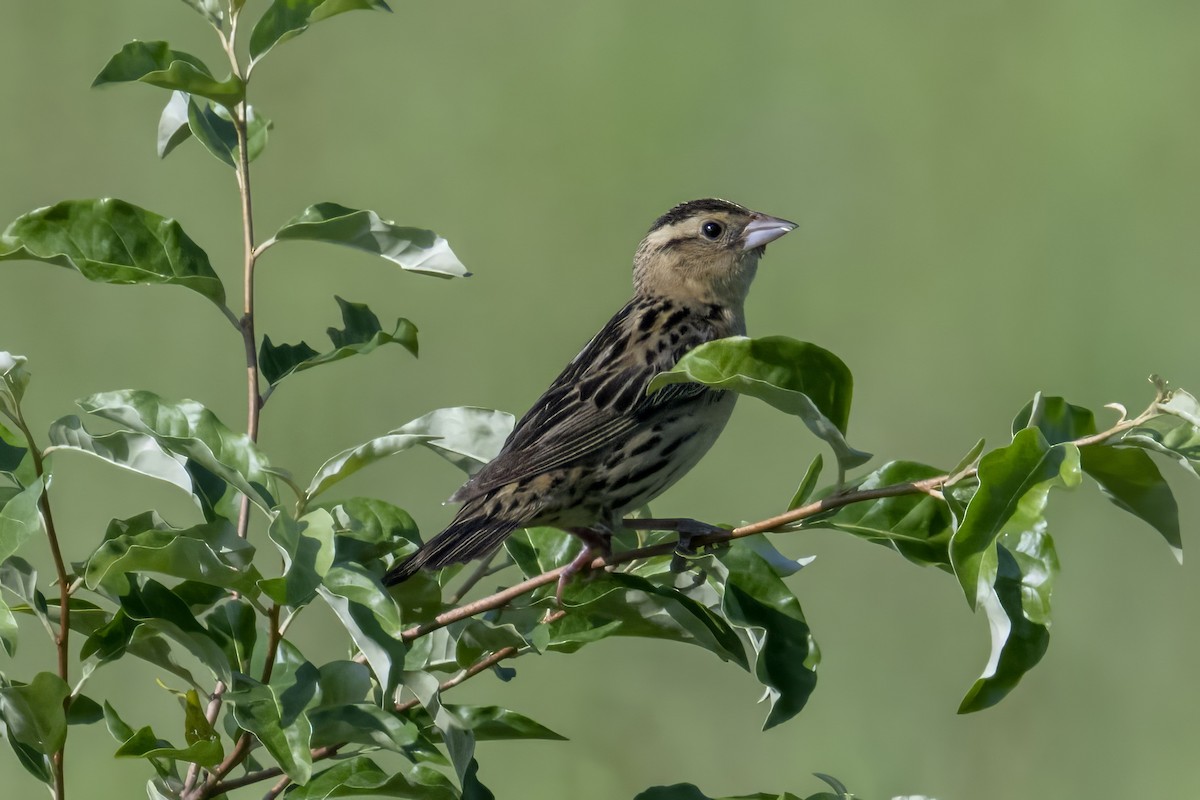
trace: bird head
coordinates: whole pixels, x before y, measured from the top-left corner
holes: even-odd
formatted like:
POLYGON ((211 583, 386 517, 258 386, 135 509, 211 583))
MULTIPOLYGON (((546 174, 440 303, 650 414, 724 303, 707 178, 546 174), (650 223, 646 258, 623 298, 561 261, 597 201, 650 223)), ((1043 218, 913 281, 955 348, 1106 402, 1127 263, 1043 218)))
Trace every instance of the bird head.
POLYGON ((762 214, 725 200, 706 198, 687 202, 674 207, 656 220, 636 252, 634 266, 634 285, 638 294, 670 297, 689 302, 712 304, 741 308, 767 244, 796 228, 795 223, 762 214))

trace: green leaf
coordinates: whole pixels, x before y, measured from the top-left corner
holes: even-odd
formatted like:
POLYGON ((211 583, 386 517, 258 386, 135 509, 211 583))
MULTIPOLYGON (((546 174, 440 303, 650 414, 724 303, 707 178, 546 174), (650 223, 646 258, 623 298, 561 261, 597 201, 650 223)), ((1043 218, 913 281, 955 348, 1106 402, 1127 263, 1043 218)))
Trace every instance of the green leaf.
POLYGON ((435 410, 400 427, 395 433, 419 434, 434 437, 420 443, 468 474, 473 474, 497 455, 514 426, 515 418, 506 412, 474 407, 452 407, 435 410))
POLYGON ((764 731, 791 718, 801 711, 815 687, 819 653, 798 601, 766 559, 738 539, 730 547, 716 553, 714 558, 726 571, 720 608, 728 622, 742 630, 755 657, 752 673, 767 690, 770 710, 764 724, 764 731))
POLYGON ((8 605, 4 601, 0 596, 0 644, 9 657, 15 656, 18 639, 18 627, 16 619, 8 605))
POLYGON ((288 795, 288 800, 323 800, 331 798, 362 796, 427 800, 459 800, 461 795, 448 778, 436 770, 421 764, 400 772, 394 770, 384 771, 368 758, 357 756, 345 760, 317 774, 307 785, 295 787, 288 795))
POLYGON ((63 703, 70 694, 70 687, 57 675, 47 672, 40 672, 27 684, 3 683, 0 687, 0 715, 8 727, 9 734, 15 741, 44 755, 50 755, 62 749, 67 733, 67 721, 63 703))
POLYGON ((161 113, 157 129, 156 152, 160 158, 164 158, 192 135, 188 115, 189 109, 190 95, 184 92, 174 91, 161 113))
POLYGON ((127 594, 131 589, 126 573, 153 572, 235 590, 245 594, 254 594, 255 581, 260 577, 252 562, 254 547, 247 541, 238 537, 232 526, 224 520, 181 529, 171 527, 154 512, 147 512, 125 520, 113 520, 108 526, 103 543, 89 558, 83 573, 85 583, 91 590, 101 586, 116 594, 127 594))
POLYGON ((79 405, 88 413, 122 424, 135 431, 151 435, 167 450, 192 459, 247 496, 266 511, 274 505, 271 489, 273 482, 266 459, 248 435, 231 431, 210 411, 199 403, 189 400, 175 402, 167 401, 152 392, 137 390, 120 390, 96 394, 79 401, 79 405))
POLYGON ((1048 602, 1051 579, 1059 566, 1049 536, 1038 532, 1022 537, 1030 560, 1041 568, 1024 573, 1013 553, 1005 546, 998 546, 995 584, 980 600, 988 619, 992 640, 991 657, 981 676, 970 689, 960 705, 958 713, 968 713, 993 706, 1006 696, 1017 684, 1021 677, 1040 661, 1048 646, 1048 602), (1026 611, 1026 597, 1035 599, 1035 616, 1026 611))
POLYGON ((284 42, 304 32, 311 24, 348 11, 363 9, 391 11, 383 0, 275 0, 255 26, 251 33, 249 45, 252 63, 261 59, 277 44, 284 42))
MULTIPOLYGON (((236 168, 240 158, 240 149, 235 124, 229 110, 223 106, 196 102, 195 98, 189 98, 186 111, 189 130, 212 155, 229 166, 236 168)), ((259 114, 253 106, 246 106, 246 116, 248 161, 254 161, 266 147, 269 132, 274 123, 259 114)))
POLYGON ((276 545, 284 559, 286 573, 283 577, 261 580, 259 586, 272 600, 282 605, 299 606, 311 600, 334 561, 334 525, 332 516, 326 510, 316 510, 297 520, 281 511, 277 513, 268 529, 268 535, 276 545))
POLYGON ((681 358, 672 370, 655 376, 647 389, 650 394, 670 384, 692 382, 756 397, 785 412, 799 417, 812 432, 833 448, 841 472, 870 460, 871 454, 850 447, 845 438, 849 417, 853 383, 850 371, 837 356, 815 345, 779 336, 754 339, 738 336, 701 344, 681 358))
POLYGON ((338 617, 356 646, 362 653, 375 676, 385 697, 390 697, 398 682, 408 646, 398 637, 402 631, 398 610, 379 582, 351 565, 332 567, 326 578, 326 586, 318 591, 338 617), (391 604, 390 611, 384 601, 391 604))
POLYGON ((341 311, 344 329, 328 328, 327 333, 334 346, 333 350, 320 354, 306 343, 273 345, 269 337, 264 336, 259 356, 259 366, 268 383, 275 385, 290 374, 347 358, 354 355, 367 354, 383 344, 394 343, 399 344, 415 356, 418 352, 417 327, 405 318, 398 319, 391 334, 383 330, 377 317, 366 304, 352 303, 335 296, 341 311))
POLYGON ((207 19, 213 25, 219 28, 222 24, 224 15, 221 0, 182 0, 187 4, 207 19))
POLYGON ((219 735, 208 720, 204 709, 200 702, 199 694, 193 689, 187 691, 184 696, 185 716, 185 740, 190 746, 202 742, 211 742, 220 747, 219 735))
MULTIPOLYGON (((36 616, 51 636, 56 635, 52 623, 58 624, 58 617, 52 617, 45 597, 38 588, 38 574, 31 564, 19 556, 13 555, 0 563, 0 586, 21 600, 24 604, 14 609, 10 609, 32 614, 36 616)), ((11 640, 4 644, 10 656, 14 654, 16 643, 15 619, 14 626, 10 633, 11 640)), ((77 606, 87 602, 73 597, 72 609, 77 611, 77 606)), ((73 629, 78 623, 80 615, 74 613, 71 620, 73 629)))
MULTIPOLYGON (((0 409, 11 416, 17 416, 17 411, 30 379, 30 374, 26 368, 28 358, 0 350, 0 409)), ((4 246, 6 238, 0 237, 0 249, 4 246)), ((4 255, 0 254, 0 260, 4 255)))
POLYGON ((356 703, 332 706, 323 706, 309 712, 309 718, 312 725, 311 747, 321 747, 345 742, 361 744, 401 752, 418 740, 419 732, 415 724, 404 718, 371 703, 356 703))
POLYGON ((791 511, 805 504, 814 491, 823 466, 823 459, 821 455, 817 454, 807 469, 786 510, 791 511))
MULTIPOLYGON (((8 476, 19 486, 26 486, 37 478, 36 472, 27 442, 20 433, 10 430, 0 418, 0 472, 8 476)), ((0 498, 0 505, 7 501, 0 498)))
POLYGON ((17 741, 9 732, 6 737, 15 754, 18 761, 26 770, 38 780, 48 785, 52 784, 52 764, 49 757, 40 753, 34 749, 17 741))
POLYGON ((1173 389, 1165 400, 1157 404, 1158 410, 1182 419, 1194 428, 1200 427, 1200 402, 1192 395, 1183 389, 1173 389))
POLYGON ((190 762, 205 766, 214 766, 220 763, 223 757, 223 751, 219 741, 199 741, 184 748, 177 748, 167 741, 157 737, 148 725, 137 731, 119 746, 113 756, 120 758, 169 759, 190 762))
POLYGON ((410 271, 442 277, 465 277, 469 274, 452 251, 445 239, 428 230, 397 226, 392 222, 381 219, 374 211, 352 209, 333 203, 321 203, 310 207, 282 227, 275 235, 276 240, 310 240, 342 245, 380 256, 410 271))
POLYGON ((117 199, 104 198, 95 200, 73 200, 34 210, 16 219, 0 236, 0 260, 34 260, 74 269, 90 281, 120 285, 145 284, 171 284, 185 286, 224 308, 225 291, 205 252, 188 237, 176 221, 117 199))
POLYGON ((112 57, 93 82, 93 87, 107 84, 138 81, 159 87, 205 97, 232 108, 245 98, 245 85, 236 75, 219 82, 200 59, 187 53, 172 50, 166 41, 145 42, 133 40, 112 57))
POLYGON ((1068 403, 1063 397, 1046 397, 1039 394, 1020 411, 1012 423, 1012 432, 1014 437, 1023 429, 1032 427, 1040 430, 1049 444, 1059 444, 1095 434, 1097 431, 1093 414, 1089 409, 1068 403))
POLYGON ((87 431, 78 417, 71 415, 60 418, 52 423, 49 430, 49 438, 52 446, 45 451, 47 455, 59 450, 72 450, 92 455, 122 468, 170 483, 191 494, 193 488, 191 479, 185 467, 186 461, 185 457, 165 451, 151 435, 123 430, 97 436, 87 431))
MULTIPOLYGON (((247 674, 251 671, 253 654, 257 640, 256 613, 253 607, 243 598, 227 598, 213 607, 204 617, 211 638, 221 647, 233 670, 247 674)), ((180 593, 177 586, 176 593, 180 593)))
MULTIPOLYGON (((802 800, 798 796, 790 792, 778 793, 760 793, 749 795, 730 796, 719 798, 711 798, 693 784, 680 783, 668 786, 654 786, 640 793, 633 800, 802 800)), ((809 796, 808 800, 850 800, 853 796, 825 792, 809 796)), ((903 800, 901 797, 893 800, 903 800)))
MULTIPOLYGON (((950 569, 949 545, 953 528, 953 519, 946 504, 924 493, 914 493, 847 505, 829 515, 804 521, 804 527, 826 527, 847 532, 871 542, 889 547, 913 563, 950 569)), ((934 467, 909 461, 892 461, 856 482, 853 488, 857 491, 868 491, 885 486, 920 481, 946 473, 934 467)))
POLYGON ((0 563, 18 551, 31 537, 43 535, 45 531, 44 522, 38 503, 43 490, 43 480, 39 478, 6 502, 0 510, 0 563))
POLYGON ((1131 445, 1162 454, 1176 460, 1186 469, 1194 475, 1200 476, 1200 428, 1171 416, 1163 415, 1151 419, 1139 426, 1130 430, 1118 443, 1122 445, 1131 445))
POLYGON ((1043 515, 1050 488, 1057 485, 1073 489, 1081 480, 1079 448, 1069 443, 1050 445, 1038 428, 1028 428, 1018 432, 1009 446, 989 452, 981 459, 978 472, 979 487, 967 506, 965 516, 950 541, 951 564, 972 610, 990 594, 996 575, 996 541, 1004 532, 1042 530, 1046 526, 1043 515))
POLYGON ((1080 448, 1081 464, 1084 472, 1097 481, 1105 495, 1117 506, 1145 521, 1157 530, 1168 543, 1177 561, 1182 562, 1182 544, 1177 505, 1171 490, 1152 459, 1144 450, 1096 444, 1080 448))
POLYGON ((238 725, 256 736, 292 781, 299 784, 307 783, 312 774, 311 741, 312 727, 303 707, 316 688, 318 672, 311 664, 306 664, 289 676, 292 680, 266 685, 240 674, 234 676, 233 689, 226 694, 226 702, 232 706, 238 725))
POLYGON ((358 471, 379 460, 409 449, 415 445, 435 437, 424 435, 402 434, 394 431, 352 448, 345 450, 326 461, 317 471, 305 492, 305 499, 309 500, 358 471))
POLYGON ((413 544, 412 550, 419 541, 418 527, 410 515, 402 509, 384 501, 371 498, 354 497, 342 500, 319 504, 317 508, 324 508, 333 516, 335 530, 335 562, 353 562, 365 565, 372 560, 398 552, 398 545, 406 541, 413 544))
POLYGON ((471 730, 478 741, 530 739, 556 741, 567 741, 565 737, 523 715, 505 708, 494 706, 447 705, 443 706, 458 722, 463 728, 471 730))

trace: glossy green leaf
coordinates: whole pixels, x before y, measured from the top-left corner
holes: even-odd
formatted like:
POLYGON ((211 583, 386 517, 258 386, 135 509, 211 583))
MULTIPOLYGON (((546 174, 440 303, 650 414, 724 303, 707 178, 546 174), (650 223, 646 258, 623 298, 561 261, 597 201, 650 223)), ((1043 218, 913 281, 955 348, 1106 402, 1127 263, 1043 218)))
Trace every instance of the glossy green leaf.
MULTIPOLYGON (((0 351, 0 410, 13 417, 17 416, 17 410, 30 380, 30 374, 26 367, 28 359, 23 356, 13 354, 6 351, 0 351)), ((0 258, 2 260, 6 239, 0 236, 0 258)))
POLYGON ((43 489, 43 480, 38 478, 6 502, 0 510, 0 563, 16 552, 32 537, 44 535, 45 530, 44 521, 38 505, 43 489))
POLYGON ((731 660, 745 668, 749 668, 744 649, 730 621, 678 590, 658 584, 636 575, 618 572, 597 577, 589 581, 572 581, 564 594, 564 605, 572 609, 571 613, 552 625, 549 649, 572 653, 584 644, 611 636, 645 637, 677 641, 701 646, 727 661, 731 660))
POLYGON ((169 741, 158 738, 148 725, 134 732, 132 736, 120 745, 113 756, 120 758, 166 759, 197 763, 202 766, 214 766, 219 763, 223 757, 222 748, 219 741, 200 741, 183 748, 174 747, 169 741))
MULTIPOLYGON (((727 796, 719 798, 711 798, 693 784, 680 783, 668 786, 658 786, 652 787, 638 794, 633 800, 802 800, 798 796, 790 792, 778 793, 758 793, 750 795, 727 796)), ((840 795, 829 793, 822 793, 809 796, 808 800, 840 800, 844 797, 851 800, 852 795, 840 795)))
POLYGON ((137 390, 120 390, 93 395, 80 401, 79 405, 88 413, 116 422, 133 430, 153 436, 166 450, 194 460, 247 496, 266 511, 274 505, 271 491, 274 481, 267 469, 269 463, 247 434, 231 432, 210 410, 192 400, 167 401, 152 392, 137 390))
POLYGON ((185 740, 190 746, 202 742, 213 742, 220 746, 219 735, 208 720, 204 708, 201 703, 199 694, 193 689, 186 692, 184 696, 185 720, 185 728, 184 732, 185 740))
POLYGON ((284 560, 285 576, 260 581, 259 586, 272 600, 282 605, 299 606, 311 600, 334 561, 334 524, 331 515, 326 510, 316 510, 297 520, 282 512, 278 512, 268 528, 268 535, 276 545, 284 560))
POLYGON ((443 707, 465 728, 472 731, 478 741, 530 739, 554 741, 567 741, 565 737, 521 714, 498 706, 447 705, 443 707))
MULTIPOLYGON (((38 618, 45 630, 52 637, 56 635, 55 627, 59 622, 57 608, 51 609, 44 595, 38 588, 38 574, 31 564, 21 557, 14 555, 0 563, 0 587, 9 592, 23 602, 8 610, 31 614, 38 618)), ((91 605, 86 601, 72 597, 72 609, 71 628, 82 631, 85 615, 79 613, 80 607, 91 605)), ((4 646, 12 656, 16 642, 14 629, 12 641, 4 646)))
POLYGON ((421 765, 398 771, 391 769, 384 771, 366 756, 356 756, 345 760, 319 773, 306 785, 297 787, 288 794, 288 800, 324 800, 328 798, 363 796, 393 798, 404 798, 412 800, 458 800, 461 796, 449 779, 435 769, 421 765))
POLYGON ((335 562, 352 562, 363 564, 392 553, 403 555, 398 545, 406 541, 414 545, 406 550, 413 550, 420 537, 416 523, 406 511, 384 501, 371 498, 355 497, 321 504, 315 507, 326 509, 333 516, 335 533, 335 562))
POLYGON ((831 447, 842 471, 866 462, 872 455, 850 447, 845 439, 853 389, 851 372, 837 356, 815 345, 779 336, 760 338, 737 336, 702 344, 682 357, 671 371, 658 374, 647 387, 650 394, 670 384, 692 382, 756 397, 785 412, 799 417, 811 431, 831 447))
MULTIPOLYGON (((253 607, 243 598, 228 597, 215 605, 204 617, 203 621, 208 629, 209 635, 222 650, 234 671, 249 673, 252 668, 252 660, 258 636, 257 625, 257 615, 253 607)), ((179 595, 179 586, 175 590, 179 595)))
POLYGON ((0 714, 7 726, 9 734, 14 740, 39 753, 49 755, 61 749, 65 741, 68 726, 63 703, 70 694, 70 687, 57 675, 47 672, 40 672, 27 684, 3 683, 0 687, 0 714))
POLYGON ((1194 475, 1200 477, 1200 428, 1172 416, 1163 415, 1151 419, 1126 433, 1120 440, 1120 444, 1135 446, 1164 455, 1175 460, 1194 475))
POLYGON ((740 541, 735 541, 730 547, 717 552, 714 558, 725 570, 720 608, 725 620, 743 631, 754 656, 752 672, 765 688, 770 708, 764 724, 764 730, 790 719, 801 711, 815 687, 819 653, 798 601, 766 559, 740 541))
POLYGON ((0 260, 34 260, 74 269, 90 281, 120 285, 145 284, 169 284, 186 286, 224 309, 225 291, 205 252, 187 236, 177 222, 120 200, 105 199, 64 201, 51 206, 38 209, 17 218, 0 236, 0 260))
MULTIPOLYGON (((240 158, 240 147, 234 122, 229 110, 220 105, 212 105, 189 98, 186 110, 189 131, 216 158, 231 167, 236 168, 240 158)), ((247 160, 254 161, 265 149, 273 122, 257 112, 253 106, 246 106, 247 160)))
POLYGON ((310 207, 279 229, 274 238, 278 240, 310 240, 346 246, 385 258, 406 270, 441 277, 465 277, 469 274, 450 248, 446 240, 429 230, 398 226, 381 218, 373 211, 352 209, 333 203, 321 203, 310 207))
POLYGON ((433 437, 425 435, 403 434, 392 432, 343 451, 325 462, 317 471, 305 492, 306 499, 312 498, 365 467, 379 460, 404 451, 433 437))
POLYGON ((93 82, 93 87, 107 84, 138 81, 159 87, 205 97, 231 107, 242 101, 245 94, 245 86, 235 75, 223 81, 217 80, 201 60, 187 53, 172 50, 166 41, 143 42, 135 40, 125 45, 106 65, 93 82))
POLYGON ((203 16, 213 25, 219 28, 221 25, 225 14, 221 0, 183 0, 187 5, 191 7, 203 16))
POLYGON ((1009 446, 989 452, 981 459, 978 472, 979 487, 967 506, 965 516, 950 542, 951 562, 967 600, 973 609, 990 594, 996 575, 996 541, 1004 532, 1040 530, 1046 525, 1043 515, 1050 488, 1057 485, 1073 489, 1081 480, 1079 448, 1070 443, 1050 445, 1038 428, 1027 428, 1018 432, 1009 446))
POLYGON ((18 627, 16 619, 12 611, 0 595, 0 644, 7 655, 11 657, 15 656, 18 640, 18 627))
POLYGON ((5 737, 13 750, 18 762, 36 779, 49 786, 52 782, 52 763, 50 757, 45 755, 30 747, 21 743, 9 733, 5 737))
POLYGON ((264 13, 251 32, 249 45, 252 62, 258 61, 277 44, 284 42, 306 31, 310 25, 333 16, 353 10, 374 10, 391 11, 386 3, 381 0, 273 0, 272 4, 264 13))
POLYGON ((237 723, 246 730, 254 734, 291 780, 299 784, 307 783, 312 774, 311 741, 312 727, 299 699, 309 696, 316 689, 317 671, 311 664, 293 673, 291 682, 266 685, 240 674, 235 676, 232 689, 226 695, 226 702, 232 706, 237 723), (289 691, 295 698, 287 698, 289 691))
POLYGON ((76 694, 71 699, 66 712, 66 716, 68 725, 87 725, 100 721, 103 717, 103 710, 97 702, 86 695, 76 694))
POLYGON ((1046 397, 1039 394, 1014 417, 1011 434, 1015 437, 1019 431, 1030 427, 1039 429, 1049 444, 1059 444, 1095 434, 1097 431, 1093 414, 1089 409, 1069 403, 1062 397, 1046 397))
POLYGON ((1026 611, 1024 597, 1035 597, 1035 608, 1044 608, 1049 596, 1049 581, 1057 570, 1057 560, 1048 536, 1041 533, 1032 533, 1024 537, 1031 560, 1051 569, 1031 570, 1029 575, 1024 574, 1012 552, 1006 546, 998 545, 995 584, 979 601, 988 618, 992 642, 991 657, 981 676, 970 689, 960 705, 958 713, 968 713, 993 706, 1006 696, 1017 684, 1021 677, 1040 661, 1049 644, 1048 620, 1039 613, 1033 617, 1026 611))
POLYGON ((156 152, 160 158, 164 158, 192 135, 188 116, 190 95, 184 92, 174 91, 160 115, 157 129, 156 152))
MULTIPOLYGON (((925 493, 914 493, 846 505, 829 515, 805 521, 804 527, 825 527, 841 530, 891 548, 913 563, 950 569, 949 545, 953 528, 953 519, 946 504, 925 493)), ((867 491, 890 485, 919 481, 945 474, 937 468, 915 462, 892 461, 856 482, 853 488, 858 491, 867 491)))
MULTIPOLYGON (((0 472, 8 477, 20 487, 27 486, 37 478, 36 472, 27 442, 22 434, 7 427, 4 423, 5 416, 0 415, 0 472)), ((8 500, 0 499, 0 506, 8 500)))
POLYGON ((92 455, 122 468, 170 483, 191 494, 192 490, 192 481, 185 467, 186 460, 183 456, 165 451, 151 435, 124 430, 96 436, 87 431, 78 417, 71 415, 60 418, 52 423, 49 430, 49 439, 52 446, 45 451, 47 455, 59 450, 72 450, 92 455))
POLYGON ((392 332, 383 331, 377 316, 364 304, 352 303, 335 296, 340 308, 344 329, 328 328, 327 333, 335 349, 320 354, 303 341, 296 345, 287 344, 275 345, 265 335, 259 352, 259 366, 268 382, 274 386, 290 374, 344 359, 354 355, 367 354, 383 344, 398 343, 415 356, 418 352, 417 327, 405 318, 398 319, 392 332))
POLYGON ((228 522, 207 523, 184 529, 172 528, 154 512, 146 512, 126 520, 114 520, 109 525, 102 544, 88 559, 83 574, 86 586, 92 589, 103 587, 116 594, 128 594, 130 586, 126 573, 142 573, 151 572, 237 590, 245 594, 254 594, 255 581, 260 577, 251 563, 255 547, 239 537, 228 522))
POLYGON ((1096 444, 1080 448, 1081 464, 1084 472, 1097 481, 1105 495, 1117 506, 1150 524, 1164 537, 1178 562, 1182 563, 1182 543, 1177 504, 1170 488, 1152 459, 1144 450, 1096 444))
POLYGON ((515 418, 506 412, 476 407, 452 407, 435 410, 400 427, 396 433, 418 434, 435 437, 422 442, 424 446, 432 450, 468 474, 473 474, 497 455, 514 426, 515 418))
POLYGON ((417 741, 419 733, 415 724, 408 720, 371 703, 358 703, 332 706, 323 706, 308 712, 312 728, 311 746, 318 747, 338 744, 343 742, 361 744, 401 752, 417 741))
POLYGON ((788 505, 787 510, 791 511, 805 504, 811 496, 816 487, 823 465, 823 457, 818 453, 810 464, 801 480, 799 485, 788 505))
POLYGON ((335 565, 326 576, 325 585, 318 591, 338 617, 356 646, 361 651, 382 689, 385 697, 390 696, 398 682, 408 647, 399 637, 403 629, 398 608, 377 579, 352 565, 335 565))
POLYGON ((127 652, 157 665, 195 684, 191 674, 174 660, 168 640, 180 645, 209 669, 215 678, 228 682, 232 674, 231 665, 220 644, 197 619, 185 602, 170 589, 151 578, 140 583, 131 579, 130 591, 119 598, 121 607, 110 622, 94 632, 81 646, 80 658, 86 659, 94 655, 103 662, 118 659, 127 652))

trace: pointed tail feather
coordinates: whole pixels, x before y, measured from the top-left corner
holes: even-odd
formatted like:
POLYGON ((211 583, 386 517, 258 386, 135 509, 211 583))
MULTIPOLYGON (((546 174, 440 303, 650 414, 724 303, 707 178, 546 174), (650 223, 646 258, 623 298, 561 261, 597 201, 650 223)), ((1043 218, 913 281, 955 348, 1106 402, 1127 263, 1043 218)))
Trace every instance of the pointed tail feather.
POLYGON ((412 556, 391 568, 382 580, 385 585, 394 585, 411 577, 423 568, 436 569, 456 563, 466 562, 486 555, 497 548, 520 525, 515 522, 492 518, 479 519, 473 516, 462 517, 460 512, 460 517, 426 543, 412 556))

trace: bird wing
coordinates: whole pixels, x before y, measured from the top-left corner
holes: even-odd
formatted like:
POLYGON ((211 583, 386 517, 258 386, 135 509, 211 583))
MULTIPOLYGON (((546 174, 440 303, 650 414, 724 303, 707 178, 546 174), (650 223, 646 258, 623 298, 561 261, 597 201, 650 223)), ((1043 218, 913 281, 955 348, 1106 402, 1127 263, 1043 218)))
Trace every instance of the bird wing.
POLYGON ((466 501, 509 483, 531 477, 614 447, 649 420, 688 403, 710 390, 700 384, 673 384, 647 397, 646 389, 654 375, 673 367, 680 356, 699 344, 717 337, 713 327, 697 315, 687 314, 691 325, 676 339, 663 332, 666 321, 676 330, 683 324, 678 311, 667 316, 670 306, 654 305, 635 299, 619 311, 568 365, 517 424, 498 455, 452 496, 452 501, 466 501))

